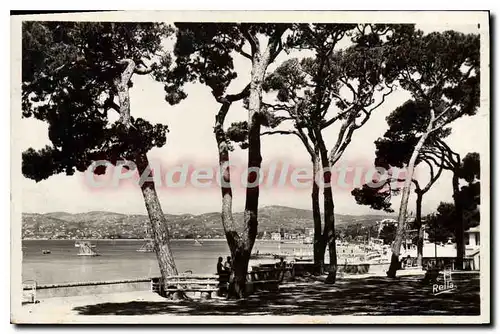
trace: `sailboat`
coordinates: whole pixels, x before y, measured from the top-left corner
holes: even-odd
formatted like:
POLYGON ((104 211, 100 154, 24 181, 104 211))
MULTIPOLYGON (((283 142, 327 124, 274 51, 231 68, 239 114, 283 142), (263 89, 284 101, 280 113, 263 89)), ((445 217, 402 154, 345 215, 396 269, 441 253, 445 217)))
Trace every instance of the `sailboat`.
POLYGON ((94 250, 96 247, 97 246, 90 243, 92 242, 86 241, 81 241, 78 243, 79 247, 79 251, 77 255, 80 256, 99 256, 99 254, 94 250))
POLYGON ((154 252, 154 244, 152 240, 148 240, 138 249, 135 251, 140 252, 149 253, 154 252))
MULTIPOLYGON (((150 238, 144 238, 145 242, 143 244, 140 248, 135 251, 139 252, 150 253, 154 252, 154 244, 152 239, 150 238)), ((150 235, 149 230, 146 226, 146 236, 150 235)))

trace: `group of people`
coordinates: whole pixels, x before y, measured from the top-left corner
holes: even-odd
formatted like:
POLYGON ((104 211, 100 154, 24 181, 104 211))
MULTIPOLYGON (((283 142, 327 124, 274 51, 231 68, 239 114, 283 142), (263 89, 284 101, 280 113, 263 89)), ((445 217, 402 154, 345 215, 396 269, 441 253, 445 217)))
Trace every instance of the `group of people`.
POLYGON ((226 260, 227 261, 223 263, 223 257, 219 257, 218 259, 217 268, 217 274, 227 274, 231 272, 232 264, 232 260, 230 256, 227 256, 226 260))

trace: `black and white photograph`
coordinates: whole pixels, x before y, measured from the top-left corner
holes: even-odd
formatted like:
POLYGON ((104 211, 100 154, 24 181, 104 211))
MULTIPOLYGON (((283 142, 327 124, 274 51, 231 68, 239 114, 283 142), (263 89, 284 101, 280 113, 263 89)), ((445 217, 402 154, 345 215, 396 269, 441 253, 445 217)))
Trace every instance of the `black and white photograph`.
POLYGON ((376 324, 490 324, 490 14, 486 11, 363 11, 225 11, 119 11, 21 15, 11 16, 11 322, 17 324, 242 324, 376 324))

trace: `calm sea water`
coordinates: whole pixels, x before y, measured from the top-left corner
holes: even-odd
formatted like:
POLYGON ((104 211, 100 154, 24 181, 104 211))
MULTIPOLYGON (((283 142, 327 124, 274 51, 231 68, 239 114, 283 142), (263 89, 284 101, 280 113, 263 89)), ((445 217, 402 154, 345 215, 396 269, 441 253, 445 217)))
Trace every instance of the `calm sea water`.
MULTIPOLYGON (((101 240, 93 241, 97 246, 97 251, 101 256, 93 257, 77 256, 78 248, 74 248, 74 240, 23 240, 23 258, 22 275, 23 280, 35 280, 40 284, 79 282, 87 282, 109 280, 129 279, 158 276, 159 270, 155 253, 142 253, 136 251, 145 242, 134 240, 101 240), (42 254, 42 250, 50 250, 51 254, 42 254)), ((216 272, 216 263, 219 256, 225 257, 230 254, 229 249, 225 240, 210 240, 204 241, 202 246, 196 246, 192 240, 172 240, 172 248, 179 273, 189 270, 199 274, 211 274, 216 272)), ((305 252, 312 251, 312 245, 288 244, 282 244, 278 242, 262 241, 256 241, 253 251, 258 251, 262 253, 293 252, 300 249, 305 252)))

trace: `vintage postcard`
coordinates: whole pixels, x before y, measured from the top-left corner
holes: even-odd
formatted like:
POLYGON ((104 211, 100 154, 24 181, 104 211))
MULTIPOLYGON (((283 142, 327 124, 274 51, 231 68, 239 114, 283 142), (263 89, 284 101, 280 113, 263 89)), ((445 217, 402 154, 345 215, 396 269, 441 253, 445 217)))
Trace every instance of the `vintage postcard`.
POLYGON ((438 12, 230 11, 225 12, 128 11, 11 16, 11 117, 12 121, 11 240, 11 322, 18 324, 113 323, 165 324, 180 323, 274 323, 331 324, 490 323, 490 138, 489 13, 485 11, 438 12))

